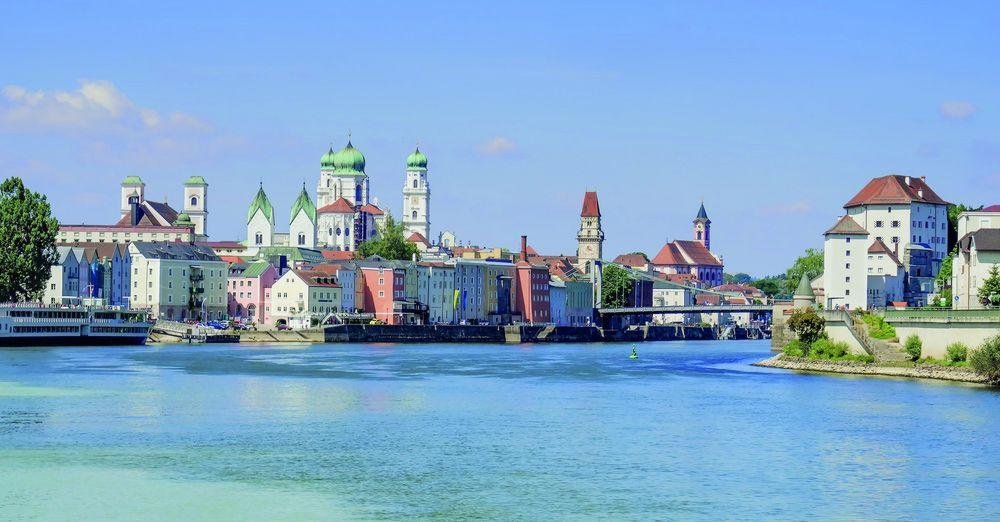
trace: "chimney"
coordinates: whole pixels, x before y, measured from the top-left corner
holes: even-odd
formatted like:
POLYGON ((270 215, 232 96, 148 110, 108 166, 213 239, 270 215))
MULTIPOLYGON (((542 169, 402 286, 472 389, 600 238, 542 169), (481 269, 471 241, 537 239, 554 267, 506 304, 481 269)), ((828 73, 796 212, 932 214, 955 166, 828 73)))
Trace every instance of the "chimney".
POLYGON ((521 248, 520 253, 522 261, 527 261, 527 236, 522 234, 521 239, 521 248))
POLYGON ((906 176, 904 179, 906 185, 908 186, 911 184, 911 180, 910 176, 906 176))
POLYGON ((926 182, 926 176, 920 176, 921 181, 926 182))
POLYGON ((919 188, 917 192, 919 198, 923 199, 924 195, 923 195, 924 193, 922 188, 919 188))
POLYGON ((129 198, 131 210, 131 226, 135 227, 138 225, 140 217, 139 214, 139 200, 138 196, 133 196, 129 198))

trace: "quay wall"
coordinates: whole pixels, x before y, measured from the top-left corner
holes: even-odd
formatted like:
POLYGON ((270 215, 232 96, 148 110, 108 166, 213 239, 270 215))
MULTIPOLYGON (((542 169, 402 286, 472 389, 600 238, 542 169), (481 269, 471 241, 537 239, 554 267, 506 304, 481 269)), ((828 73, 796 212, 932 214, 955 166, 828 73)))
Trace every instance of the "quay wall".
POLYGON ((331 325, 324 329, 326 342, 453 343, 563 343, 660 341, 690 339, 701 340, 714 338, 714 330, 710 327, 674 326, 658 326, 638 327, 623 331, 605 331, 596 327, 544 326, 523 325, 513 326, 479 325, 331 325))
POLYGON ((922 357, 933 357, 939 359, 945 358, 946 349, 949 344, 956 342, 961 342, 965 344, 971 349, 976 349, 987 339, 1000 333, 1000 321, 981 321, 973 322, 969 321, 955 322, 945 319, 915 321, 909 320, 892 320, 890 324, 895 327, 900 342, 904 342, 908 336, 915 334, 922 340, 922 357))

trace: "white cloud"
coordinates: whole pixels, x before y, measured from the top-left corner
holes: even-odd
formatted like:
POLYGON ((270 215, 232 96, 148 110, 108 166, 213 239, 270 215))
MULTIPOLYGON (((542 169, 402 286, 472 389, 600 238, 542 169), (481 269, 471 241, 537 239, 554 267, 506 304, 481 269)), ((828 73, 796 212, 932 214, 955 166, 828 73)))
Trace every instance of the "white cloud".
POLYGON ((513 152, 517 149, 517 144, 509 138, 498 136, 490 139, 476 146, 477 151, 481 154, 493 156, 509 154, 513 152))
POLYGON ((22 86, 8 85, 0 89, 0 125, 6 131, 19 132, 35 130, 100 131, 202 131, 210 129, 206 123, 193 116, 178 112, 171 113, 164 117, 157 110, 138 106, 111 82, 102 80, 82 80, 78 89, 71 91, 32 91, 22 86))
POLYGON ((967 101, 944 101, 938 110, 943 117, 951 119, 964 119, 973 115, 976 111, 976 107, 971 103, 967 101))
POLYGON ((799 201, 788 203, 775 205, 761 208, 764 214, 777 215, 786 215, 803 214, 808 212, 811 210, 811 206, 805 201, 799 201))

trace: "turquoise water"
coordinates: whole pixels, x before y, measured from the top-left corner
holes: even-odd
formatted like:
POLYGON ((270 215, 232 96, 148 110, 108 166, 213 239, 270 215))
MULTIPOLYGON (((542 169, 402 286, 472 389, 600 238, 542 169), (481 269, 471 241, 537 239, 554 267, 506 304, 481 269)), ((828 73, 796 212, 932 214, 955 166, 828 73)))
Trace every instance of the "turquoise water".
POLYGON ((467 345, 177 346, 122 348, 76 348, 0 351, 0 519, 460 519, 745 519, 778 518, 980 519, 1000 517, 1000 392, 973 386, 912 380, 799 374, 748 366, 769 354, 767 341, 650 343, 639 345, 640 360, 628 360, 630 345, 467 345))

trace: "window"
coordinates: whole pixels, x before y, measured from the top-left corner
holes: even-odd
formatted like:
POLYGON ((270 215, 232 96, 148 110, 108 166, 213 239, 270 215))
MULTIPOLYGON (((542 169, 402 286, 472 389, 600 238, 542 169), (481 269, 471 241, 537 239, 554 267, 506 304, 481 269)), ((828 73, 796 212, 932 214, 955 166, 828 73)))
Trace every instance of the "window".
POLYGON ((850 243, 851 242, 851 238, 849 237, 846 238, 846 243, 850 243))
POLYGON ((850 263, 846 263, 845 267, 846 269, 850 269, 851 267, 850 263))
POLYGON ((262 240, 262 234, 258 232, 258 233, 255 234, 255 245, 261 245, 263 241, 262 240))
POLYGON ((849 296, 850 294, 850 290, 848 289, 846 290, 845 291, 845 295, 849 296))
POLYGON ((418 181, 415 179, 414 179, 412 184, 414 189, 418 187, 418 181))
POLYGON ((875 223, 875 227, 878 228, 882 228, 884 224, 885 223, 881 220, 876 220, 875 223))
POLYGON ((891 223, 891 227, 895 228, 899 228, 900 224, 901 223, 897 220, 893 220, 891 223))
POLYGON ((894 236, 891 241, 892 243, 897 244, 899 243, 899 238, 898 236, 894 236))
POLYGON ((198 203, 198 199, 196 196, 192 196, 190 199, 190 205, 193 207, 197 207, 198 203))
POLYGON ((845 283, 850 283, 850 276, 846 276, 848 277, 845 277, 845 283))
POLYGON ((417 211, 415 210, 411 212, 412 219, 417 219, 417 211))
POLYGON ((298 241, 298 245, 302 246, 305 245, 305 234, 301 232, 298 236, 297 241, 298 241))
POLYGON ((850 256, 851 255, 851 251, 849 250, 847 250, 845 254, 846 256, 850 256))

